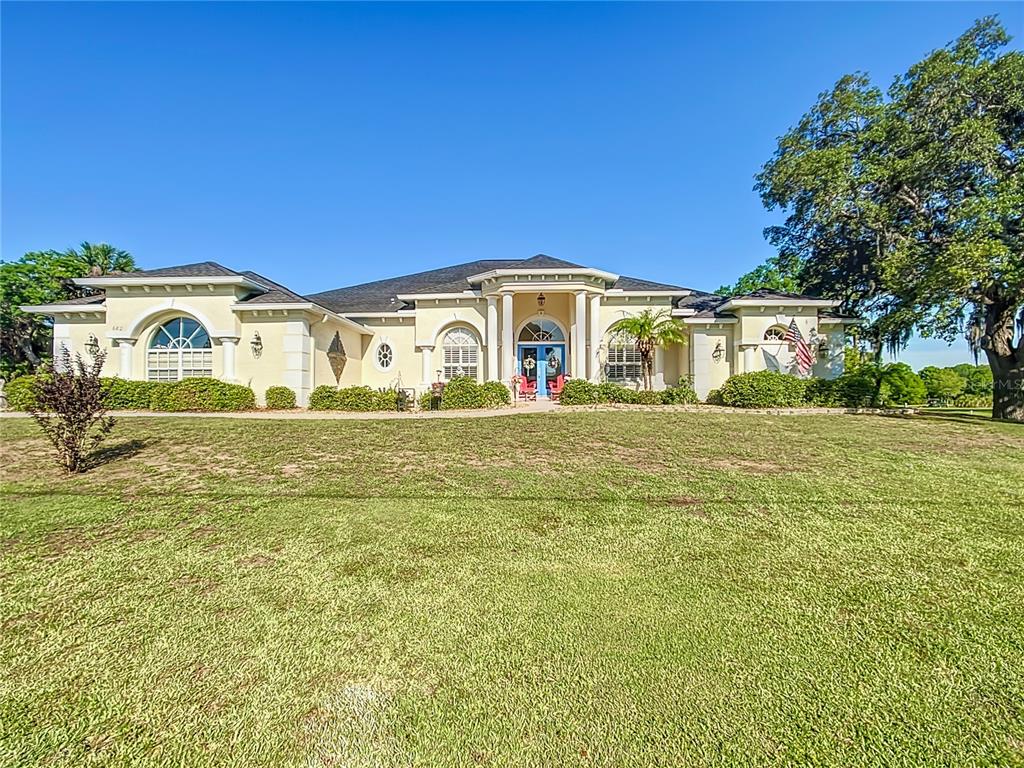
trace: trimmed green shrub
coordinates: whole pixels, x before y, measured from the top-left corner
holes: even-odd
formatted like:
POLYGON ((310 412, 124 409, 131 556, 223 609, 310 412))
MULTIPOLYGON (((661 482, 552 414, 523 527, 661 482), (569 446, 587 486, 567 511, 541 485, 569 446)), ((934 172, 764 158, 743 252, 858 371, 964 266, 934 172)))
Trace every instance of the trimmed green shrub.
POLYGON ((806 382, 804 398, 806 403, 811 406, 818 407, 838 407, 844 405, 839 399, 836 385, 834 380, 830 380, 815 378, 806 382))
POLYGON ((834 404, 839 407, 860 408, 871 407, 876 385, 875 377, 868 368, 864 367, 843 374, 832 381, 834 404))
POLYGON ((383 388, 376 391, 372 410, 383 411, 395 411, 404 410, 406 398, 404 393, 396 389, 383 388))
POLYGON ((720 387, 709 391, 705 398, 704 403, 708 405, 724 406, 725 404, 722 398, 722 392, 720 387))
POLYGON ((37 394, 36 383, 37 376, 32 375, 25 375, 14 379, 5 385, 4 391, 7 398, 8 406, 11 410, 26 411, 35 406, 37 394))
POLYGON ((430 389, 420 394, 417 400, 419 409, 422 410, 430 410, 432 403, 433 394, 430 389))
POLYGON ((608 403, 635 404, 640 402, 637 390, 612 382, 604 382, 595 386, 594 390, 595 400, 598 403, 608 403))
POLYGON ((366 412, 380 410, 379 406, 380 400, 376 391, 367 386, 351 386, 336 390, 332 408, 336 410, 360 412, 366 412))
POLYGON ((171 383, 148 383, 153 387, 149 406, 154 410, 178 412, 183 411, 239 411, 250 410, 256 408, 255 395, 251 388, 242 385, 229 383, 210 378, 190 378, 171 383))
MULTIPOLYGON (((241 411, 255 408, 255 395, 249 387, 208 378, 191 378, 176 382, 157 382, 128 380, 117 377, 100 379, 104 407, 111 410, 204 411, 241 411)), ((25 410, 34 403, 36 376, 25 376, 14 380, 5 387, 9 406, 12 410, 25 410)))
POLYGON ((112 410, 150 410, 154 392, 164 383, 144 381, 128 380, 117 377, 101 379, 101 389, 105 407, 112 410))
POLYGON ((296 395, 294 391, 287 387, 281 386, 272 386, 267 389, 265 395, 266 408, 275 410, 294 409, 296 406, 296 395))
POLYGON ((663 404, 678 405, 686 405, 695 404, 699 402, 697 395, 688 379, 682 378, 677 386, 670 387, 661 392, 661 400, 663 404))
POLYGON ((481 392, 483 407, 488 408, 495 408, 511 404, 511 394, 508 388, 502 383, 498 381, 488 381, 481 385, 481 392))
POLYGON ((456 377, 448 381, 443 392, 441 406, 443 410, 458 409, 474 409, 484 407, 484 395, 481 387, 474 379, 467 377, 456 377))
POLYGON ((720 389, 720 398, 725 405, 742 408, 798 407, 804 405, 805 381, 793 376, 772 371, 758 371, 731 376, 720 389))
POLYGON ((329 410, 336 409, 336 396, 338 389, 329 385, 322 385, 315 388, 311 394, 308 406, 310 410, 329 410))
POLYGON ((661 391, 648 390, 641 390, 634 393, 634 401, 636 404, 647 405, 659 405, 663 404, 662 393, 661 391))
POLYGON ((597 402, 595 390, 595 385, 584 379, 572 379, 565 383, 561 394, 559 398, 559 402, 564 405, 582 405, 593 404, 597 402))
POLYGON ((375 390, 367 386, 353 386, 337 389, 328 385, 321 385, 312 392, 309 404, 310 410, 334 410, 358 412, 397 410, 400 402, 404 400, 404 394, 394 389, 375 390))

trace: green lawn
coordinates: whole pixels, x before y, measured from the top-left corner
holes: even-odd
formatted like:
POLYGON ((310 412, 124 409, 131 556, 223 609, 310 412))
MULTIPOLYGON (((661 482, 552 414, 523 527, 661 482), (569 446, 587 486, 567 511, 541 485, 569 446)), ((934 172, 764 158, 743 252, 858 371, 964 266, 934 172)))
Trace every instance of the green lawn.
POLYGON ((462 420, 384 421, 266 421, 134 418, 121 420, 103 465, 72 481, 60 475, 28 420, 2 420, 2 509, 0 515, 0 765, 94 765, 271 766, 1024 765, 1024 427, 967 419, 630 413, 619 410, 462 420))

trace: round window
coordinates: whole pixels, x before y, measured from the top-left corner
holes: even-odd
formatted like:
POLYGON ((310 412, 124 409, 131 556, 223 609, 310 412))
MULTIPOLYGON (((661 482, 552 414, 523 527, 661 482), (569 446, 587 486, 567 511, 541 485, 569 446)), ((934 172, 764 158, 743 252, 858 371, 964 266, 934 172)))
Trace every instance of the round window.
POLYGON ((786 336, 786 329, 781 326, 772 326, 764 333, 764 340, 767 342, 771 342, 778 343, 784 341, 786 336))
POLYGON ((378 366, 382 369, 386 370, 392 367, 394 360, 394 353, 392 347, 387 343, 382 343, 378 346, 376 354, 378 366))

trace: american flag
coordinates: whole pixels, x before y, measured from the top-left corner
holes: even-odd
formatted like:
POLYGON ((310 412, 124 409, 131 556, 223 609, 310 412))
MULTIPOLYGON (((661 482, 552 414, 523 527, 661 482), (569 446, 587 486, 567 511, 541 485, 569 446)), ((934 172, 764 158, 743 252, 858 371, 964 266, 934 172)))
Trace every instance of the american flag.
POLYGON ((794 318, 790 323, 783 341, 796 346, 796 361, 798 370, 801 376, 806 376, 811 369, 813 365, 815 358, 813 353, 808 345, 804 340, 794 318))

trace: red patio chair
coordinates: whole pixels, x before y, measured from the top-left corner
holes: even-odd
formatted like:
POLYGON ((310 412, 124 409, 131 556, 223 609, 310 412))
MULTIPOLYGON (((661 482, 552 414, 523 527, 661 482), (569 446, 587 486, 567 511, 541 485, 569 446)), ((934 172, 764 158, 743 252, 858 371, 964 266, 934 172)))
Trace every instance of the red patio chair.
POLYGON ((528 380, 525 376, 520 376, 519 393, 520 398, 526 400, 536 400, 537 392, 537 385, 536 380, 532 381, 528 380))
POLYGON ((563 374, 559 374, 553 382, 548 385, 549 394, 552 400, 558 400, 563 389, 565 382, 563 374))

